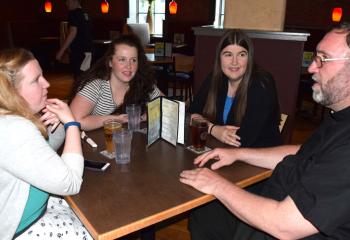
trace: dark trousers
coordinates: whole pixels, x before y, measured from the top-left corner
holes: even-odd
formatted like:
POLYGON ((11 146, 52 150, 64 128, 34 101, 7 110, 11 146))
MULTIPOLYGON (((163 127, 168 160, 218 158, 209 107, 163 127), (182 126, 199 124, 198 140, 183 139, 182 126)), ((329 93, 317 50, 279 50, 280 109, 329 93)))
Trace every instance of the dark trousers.
POLYGON ((191 239, 194 240, 247 240, 247 239, 251 240, 274 239, 273 237, 250 226, 241 221, 237 218, 222 204, 217 200, 202 207, 200 207, 192 211, 189 218, 189 229, 191 233, 191 239))
POLYGON ((84 52, 75 52, 71 51, 70 56, 70 63, 71 71, 73 72, 74 78, 74 79, 78 79, 76 78, 83 72, 80 69, 82 63, 85 57, 85 56, 84 52))

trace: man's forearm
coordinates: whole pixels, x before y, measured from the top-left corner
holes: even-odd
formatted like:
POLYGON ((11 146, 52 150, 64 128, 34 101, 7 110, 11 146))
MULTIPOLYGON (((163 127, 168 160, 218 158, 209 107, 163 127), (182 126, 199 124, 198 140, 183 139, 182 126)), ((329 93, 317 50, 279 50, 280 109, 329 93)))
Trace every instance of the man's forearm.
POLYGON ((282 146, 266 148, 245 148, 237 149, 238 153, 238 159, 252 165, 266 168, 270 169, 274 169, 277 164, 281 161, 282 161, 285 156, 289 155, 294 154, 299 150, 300 146, 301 145, 284 145, 282 146))
POLYGON ((69 32, 61 47, 59 51, 59 55, 61 55, 62 57, 63 54, 70 45, 76 36, 77 29, 75 28, 77 27, 70 27, 69 30, 69 32))
POLYGON ((279 239, 298 239, 318 232, 316 228, 308 221, 303 217, 290 197, 286 197, 283 201, 278 201, 253 194, 238 187, 224 179, 217 187, 214 194, 232 213, 244 222, 254 227, 270 234, 279 239))

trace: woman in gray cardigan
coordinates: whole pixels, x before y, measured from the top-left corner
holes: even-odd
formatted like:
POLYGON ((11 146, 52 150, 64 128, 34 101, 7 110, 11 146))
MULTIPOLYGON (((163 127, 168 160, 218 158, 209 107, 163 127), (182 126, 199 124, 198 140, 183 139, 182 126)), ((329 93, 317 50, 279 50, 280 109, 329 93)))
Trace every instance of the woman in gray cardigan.
MULTIPOLYGON (((38 62, 29 51, 22 49, 10 49, 0 51, 0 214, 0 239, 29 239, 33 236, 37 239, 60 238, 63 232, 67 235, 67 239, 83 239, 83 233, 77 238, 75 229, 69 228, 69 222, 65 227, 51 226, 42 221, 48 216, 47 211, 48 204, 59 203, 59 209, 64 209, 67 215, 76 218, 73 213, 62 199, 49 201, 49 194, 69 195, 78 193, 82 182, 83 166, 84 165, 80 140, 80 124, 76 122, 67 104, 57 99, 47 99, 47 89, 50 85, 43 76, 38 62), (56 151, 50 146, 49 141, 58 148, 60 137, 52 141, 56 134, 51 134, 60 123, 64 124, 66 134, 62 156, 57 155, 56 151)), ((65 136, 61 126, 56 130, 59 136, 65 136)), ((58 208, 51 206, 50 210, 58 208)), ((81 228, 80 221, 76 219, 81 228)), ((91 238, 88 234, 85 238, 91 238)))

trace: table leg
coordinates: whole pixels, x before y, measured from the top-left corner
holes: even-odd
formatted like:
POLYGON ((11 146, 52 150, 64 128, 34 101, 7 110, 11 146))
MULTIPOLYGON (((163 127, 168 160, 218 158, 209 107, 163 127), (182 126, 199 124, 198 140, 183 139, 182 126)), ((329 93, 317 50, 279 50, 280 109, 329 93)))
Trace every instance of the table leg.
POLYGON ((150 226, 144 229, 142 229, 140 234, 141 240, 155 240, 155 228, 152 224, 152 226, 150 226))

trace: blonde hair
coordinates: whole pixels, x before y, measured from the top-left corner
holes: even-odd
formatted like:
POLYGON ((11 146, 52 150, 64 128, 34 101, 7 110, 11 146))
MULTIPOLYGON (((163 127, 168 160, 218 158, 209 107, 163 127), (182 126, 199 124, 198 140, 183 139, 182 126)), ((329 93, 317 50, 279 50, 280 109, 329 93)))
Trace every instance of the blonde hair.
POLYGON ((33 122, 38 129, 45 138, 47 137, 46 127, 44 125, 40 120, 36 113, 33 113, 30 109, 28 104, 24 98, 19 94, 17 88, 19 84, 23 78, 20 73, 23 67, 30 61, 36 59, 31 52, 27 50, 19 48, 15 48, 13 49, 7 49, 0 51, 0 115, 16 115, 21 116, 33 122))

